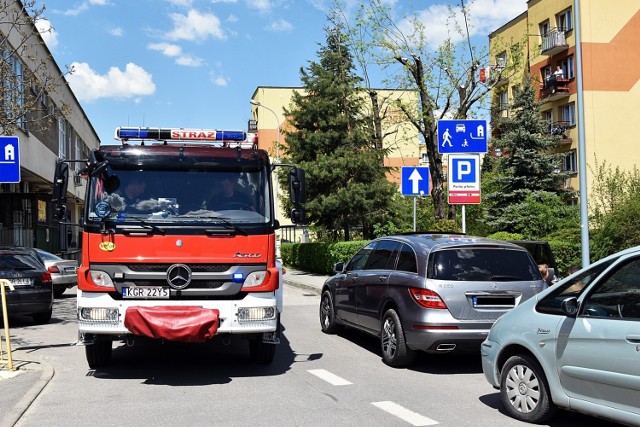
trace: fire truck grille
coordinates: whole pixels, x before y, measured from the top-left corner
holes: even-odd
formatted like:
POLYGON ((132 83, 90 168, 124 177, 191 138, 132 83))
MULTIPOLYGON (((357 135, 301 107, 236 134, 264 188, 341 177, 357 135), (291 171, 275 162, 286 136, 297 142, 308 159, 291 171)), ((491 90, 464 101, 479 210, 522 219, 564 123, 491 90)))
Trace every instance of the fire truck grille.
MULTIPOLYGON (((192 280, 187 289, 215 289, 220 287, 226 282, 218 280, 192 280)), ((167 286, 166 280, 137 280, 135 283, 136 286, 167 286)))
MULTIPOLYGON (((185 264, 188 265, 192 272, 202 272, 219 273, 227 271, 231 268, 231 264, 185 264)), ((166 272, 172 264, 130 264, 126 266, 132 271, 139 272, 166 272)))

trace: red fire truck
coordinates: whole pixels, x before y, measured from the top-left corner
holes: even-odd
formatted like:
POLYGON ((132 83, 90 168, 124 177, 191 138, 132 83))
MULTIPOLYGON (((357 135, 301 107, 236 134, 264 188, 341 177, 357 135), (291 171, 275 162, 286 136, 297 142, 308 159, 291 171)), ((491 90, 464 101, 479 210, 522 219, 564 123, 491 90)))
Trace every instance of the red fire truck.
MULTIPOLYGON (((279 227, 272 174, 277 165, 289 167, 290 196, 294 207, 291 213, 292 223, 302 222, 305 214, 300 205, 305 201, 304 171, 291 165, 272 164, 266 151, 257 148, 255 136, 246 132, 201 129, 117 128, 115 137, 122 143, 101 146, 90 154, 86 164, 87 190, 82 226, 82 259, 78 273, 77 310, 80 341, 85 345, 87 362, 91 368, 105 366, 111 361, 113 341, 134 344, 137 337, 184 342, 204 342, 218 336, 240 335, 248 340, 250 358, 257 363, 269 364, 273 360, 280 333, 281 274, 276 256, 276 231, 279 227)), ((65 218, 68 174, 68 162, 57 163, 53 192, 54 215, 59 219, 65 218)))

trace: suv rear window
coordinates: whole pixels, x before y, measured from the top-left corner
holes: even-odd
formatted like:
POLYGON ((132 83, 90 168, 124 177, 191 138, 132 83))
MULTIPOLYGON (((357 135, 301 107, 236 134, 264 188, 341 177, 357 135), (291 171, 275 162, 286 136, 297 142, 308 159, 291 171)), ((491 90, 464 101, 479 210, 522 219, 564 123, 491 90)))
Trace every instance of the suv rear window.
POLYGON ((457 249, 450 249, 433 252, 429 262, 427 277, 432 279, 456 281, 534 281, 541 280, 540 274, 530 255, 525 251, 497 248, 459 248, 457 249))

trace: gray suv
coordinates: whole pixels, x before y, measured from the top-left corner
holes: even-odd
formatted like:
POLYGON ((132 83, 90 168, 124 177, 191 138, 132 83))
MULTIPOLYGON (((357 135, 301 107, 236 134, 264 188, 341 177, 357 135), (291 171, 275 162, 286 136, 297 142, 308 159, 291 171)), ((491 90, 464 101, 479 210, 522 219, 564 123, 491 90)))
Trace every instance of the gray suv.
POLYGON ((344 326, 352 327, 380 338, 383 361, 394 368, 408 366, 414 361, 417 351, 436 353, 471 350, 478 351, 490 328, 501 315, 547 287, 535 262, 527 250, 515 244, 492 239, 453 234, 408 233, 375 239, 361 249, 347 264, 337 263, 334 268, 337 274, 326 280, 322 290, 319 314, 322 332, 335 334, 344 326))

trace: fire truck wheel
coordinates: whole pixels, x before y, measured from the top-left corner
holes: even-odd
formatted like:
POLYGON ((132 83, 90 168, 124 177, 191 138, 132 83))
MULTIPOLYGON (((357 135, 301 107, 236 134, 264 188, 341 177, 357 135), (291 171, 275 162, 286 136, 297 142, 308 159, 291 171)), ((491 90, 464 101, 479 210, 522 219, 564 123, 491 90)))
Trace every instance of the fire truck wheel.
POLYGON ((271 364, 274 358, 276 350, 277 344, 263 343, 260 339, 257 339, 249 341, 250 351, 250 355, 251 359, 254 363, 263 364, 271 364))
POLYGON ((110 363, 112 354, 112 340, 98 340, 93 344, 85 346, 86 357, 89 367, 93 369, 106 366, 110 363))

